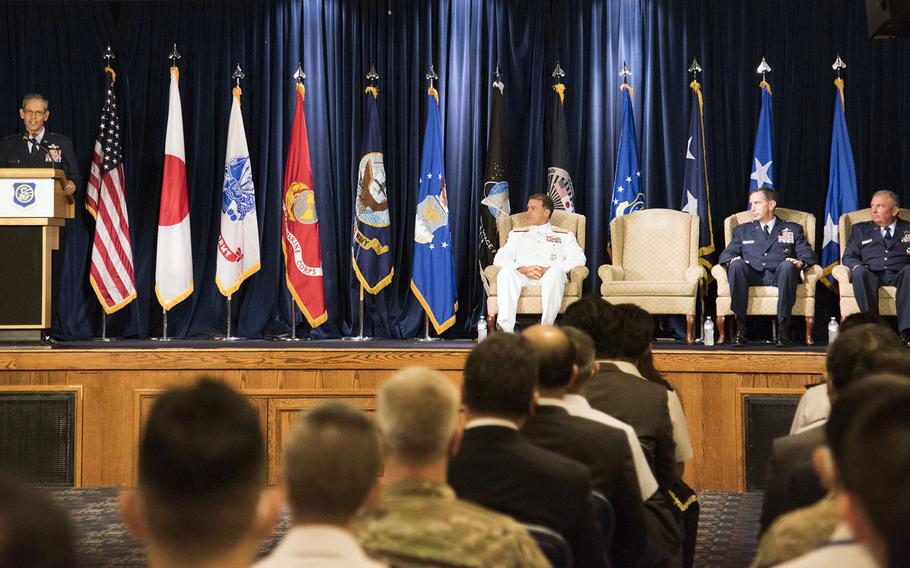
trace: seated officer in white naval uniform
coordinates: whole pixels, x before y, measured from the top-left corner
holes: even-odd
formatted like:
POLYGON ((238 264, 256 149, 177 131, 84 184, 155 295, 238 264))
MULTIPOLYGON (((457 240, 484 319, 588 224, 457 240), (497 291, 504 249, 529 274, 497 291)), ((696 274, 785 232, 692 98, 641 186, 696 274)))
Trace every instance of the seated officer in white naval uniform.
POLYGON ((526 215, 529 226, 510 231, 506 244, 497 253, 494 259, 494 265, 502 268, 497 277, 499 313, 497 322, 504 331, 514 332, 518 299, 523 286, 541 286, 542 311, 541 324, 553 324, 560 308, 568 272, 585 263, 585 254, 578 244, 576 237, 568 230, 551 225, 550 220, 554 207, 552 199, 544 193, 529 196, 526 215))

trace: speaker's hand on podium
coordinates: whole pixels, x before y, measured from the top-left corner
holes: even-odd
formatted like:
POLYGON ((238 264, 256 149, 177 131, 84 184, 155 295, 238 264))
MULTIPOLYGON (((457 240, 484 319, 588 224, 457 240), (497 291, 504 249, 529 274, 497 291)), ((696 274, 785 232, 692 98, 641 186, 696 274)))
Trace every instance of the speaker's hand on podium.
POLYGON ((70 180, 65 180, 63 187, 63 191, 64 195, 68 196, 72 196, 76 190, 76 186, 74 182, 70 180))

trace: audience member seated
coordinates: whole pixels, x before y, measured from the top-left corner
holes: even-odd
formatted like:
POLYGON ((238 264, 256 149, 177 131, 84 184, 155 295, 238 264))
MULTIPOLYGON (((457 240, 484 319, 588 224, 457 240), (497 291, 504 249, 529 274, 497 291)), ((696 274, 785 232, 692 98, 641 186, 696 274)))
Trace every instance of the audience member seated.
POLYGON ((841 521, 827 541, 816 550, 779 566, 794 568, 826 568, 833 567, 868 568, 896 568, 910 565, 910 546, 906 537, 910 519, 910 395, 910 381, 907 376, 870 376, 846 389, 833 402, 831 416, 825 427, 828 446, 816 450, 819 463, 828 462, 834 483, 836 508, 841 521))
MULTIPOLYGON (((760 524, 760 535, 781 514, 815 503, 824 496, 825 492, 811 464, 812 451, 825 443, 825 430, 820 425, 800 433, 776 439, 773 444, 772 455, 768 468, 768 483, 764 496, 760 524)), ((864 324, 848 330, 839 335, 826 353, 826 378, 830 400, 836 400, 837 394, 853 383, 873 373, 904 373, 910 366, 910 355, 890 328, 875 324, 864 324)))
POLYGON ((288 533, 268 558, 258 563, 256 568, 375 568, 383 565, 368 559, 349 530, 350 521, 377 486, 382 465, 378 432, 372 421, 362 412, 342 403, 329 403, 306 413, 295 426, 285 448, 282 486, 291 509, 292 525, 288 533))
POLYGON ((203 379, 195 386, 170 390, 161 395, 150 411, 139 446, 138 487, 121 494, 121 516, 134 536, 145 543, 150 567, 198 566, 247 567, 252 563, 259 541, 270 535, 276 519, 279 501, 273 491, 264 489, 266 482, 266 454, 258 413, 243 396, 223 384, 203 379))
POLYGON ((30 486, 13 474, 0 471, 0 567, 59 568, 74 568, 77 564, 76 560, 74 531, 66 511, 40 489, 30 486))
POLYGON ((539 365, 538 384, 539 396, 535 410, 520 431, 533 443, 587 465, 591 470, 593 490, 603 494, 613 505, 616 515, 616 531, 611 555, 618 566, 632 566, 651 565, 659 551, 649 544, 644 512, 632 457, 625 434, 622 430, 569 414, 563 399, 574 377, 574 347, 563 331, 551 326, 535 325, 524 332, 537 355, 539 365))
POLYGON ((533 445, 522 437, 518 430, 531 412, 538 373, 537 360, 527 339, 519 335, 495 334, 478 344, 468 356, 464 372, 463 401, 467 422, 458 453, 449 461, 448 480, 459 497, 508 515, 524 524, 543 526, 562 535, 568 543, 576 566, 594 568, 607 565, 602 535, 589 499, 591 492, 590 470, 584 465, 533 445))
POLYGON ((358 515, 354 525, 355 534, 367 553, 394 566, 418 567, 423 566, 472 567, 485 566, 522 567, 547 567, 549 563, 526 531, 511 518, 456 498, 455 493, 446 483, 448 456, 456 451, 460 438, 458 422, 458 393, 451 381, 438 371, 416 367, 400 371, 387 380, 377 392, 377 416, 384 449, 384 486, 378 504, 358 515))
MULTIPOLYGON (((818 425, 824 424, 830 412, 831 406, 826 382, 808 388, 801 398, 794 415, 789 434, 796 434, 818 425)), ((880 324, 890 329, 888 323, 879 315, 867 312, 857 312, 846 317, 839 325, 839 333, 860 325, 867 324, 880 324)))

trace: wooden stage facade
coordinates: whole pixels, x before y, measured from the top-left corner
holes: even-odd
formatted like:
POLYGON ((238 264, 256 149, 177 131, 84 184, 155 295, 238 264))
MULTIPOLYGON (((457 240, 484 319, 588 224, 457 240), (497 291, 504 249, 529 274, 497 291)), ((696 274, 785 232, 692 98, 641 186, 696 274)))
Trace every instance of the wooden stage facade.
MULTIPOLYGON (((282 443, 288 429, 300 412, 329 399, 344 401, 371 413, 375 408, 375 390, 393 371, 409 365, 423 365, 441 370, 459 385, 468 349, 436 346, 428 349, 269 348, 203 349, 0 349, 0 395, 21 392, 73 392, 75 399, 75 485, 85 487, 132 485, 136 480, 136 453, 141 427, 155 396, 168 386, 189 384, 200 376, 224 381, 244 393, 258 409, 267 439, 270 482, 274 482, 280 465, 282 443)), ((739 491, 745 490, 744 462, 743 399, 752 395, 800 395, 806 384, 818 382, 824 369, 824 352, 669 350, 655 351, 656 365, 676 388, 684 404, 695 455, 686 470, 685 479, 698 490, 739 491)))

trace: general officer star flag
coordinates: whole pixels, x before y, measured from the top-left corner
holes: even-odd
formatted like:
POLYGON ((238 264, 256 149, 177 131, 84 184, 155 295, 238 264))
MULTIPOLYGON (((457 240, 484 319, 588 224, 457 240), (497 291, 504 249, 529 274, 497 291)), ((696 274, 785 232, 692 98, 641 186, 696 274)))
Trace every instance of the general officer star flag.
POLYGON ((750 192, 760 188, 774 189, 773 146, 772 93, 770 84, 763 80, 760 84, 761 94, 761 107, 754 145, 753 160, 753 170, 750 176, 750 192))
POLYGON ((376 294, 393 281, 394 271, 391 244, 392 239, 384 157, 381 147, 381 138, 377 100, 378 88, 370 86, 365 89, 367 107, 364 138, 362 144, 357 183, 355 187, 352 253, 353 270, 365 292, 376 294))
POLYGON ((825 285, 830 287, 835 284, 831 274, 833 267, 839 264, 840 258, 838 222, 841 215, 858 209, 857 184, 852 148, 846 121, 844 105, 844 81, 839 78, 835 80, 836 91, 835 96, 829 171, 829 182, 825 208, 824 240, 821 255, 821 263, 825 277, 820 281, 825 285))
POLYGON ((689 132, 687 143, 683 192, 681 210, 699 217, 699 234, 698 249, 699 263, 710 270, 711 264, 705 256, 714 252, 714 246, 708 181, 707 174, 703 116, 703 102, 701 86, 697 81, 692 81, 690 85, 692 92, 689 132))
POLYGON ((223 296, 231 297, 239 288, 245 279, 260 269, 260 248, 255 193, 248 148, 240 105, 241 88, 235 87, 232 91, 233 98, 230 116, 225 160, 220 235, 218 241, 216 283, 223 296))
POLYGON ((428 111, 424 135, 418 192, 414 241, 414 253, 411 287, 438 335, 456 323, 457 296, 451 234, 449 225, 447 196, 443 161, 441 123, 437 90, 430 86, 427 99, 428 111))

